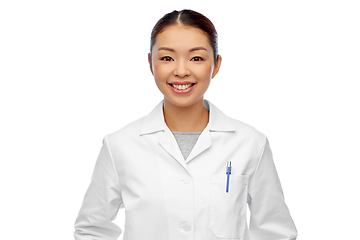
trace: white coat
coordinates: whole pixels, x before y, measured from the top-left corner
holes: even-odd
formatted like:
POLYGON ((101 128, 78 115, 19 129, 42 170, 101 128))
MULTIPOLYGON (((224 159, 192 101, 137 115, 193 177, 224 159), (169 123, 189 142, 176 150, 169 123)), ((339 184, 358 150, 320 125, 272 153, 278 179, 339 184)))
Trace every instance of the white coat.
POLYGON ((230 239, 253 240, 294 240, 297 236, 297 231, 284 200, 283 193, 266 136, 247 124, 229 117, 223 113, 209 101, 204 99, 204 105, 209 111, 209 121, 185 162, 174 136, 164 121, 163 110, 163 100, 147 115, 104 137, 102 145, 93 173, 91 182, 86 193, 76 221, 74 235, 76 240, 116 240, 124 230, 112 222, 116 217, 119 209, 125 208, 126 219, 123 240, 207 240, 230 239), (229 183, 229 192, 226 194, 226 164, 230 159, 232 167, 229 183), (247 203, 250 209, 250 227, 247 226, 247 203))

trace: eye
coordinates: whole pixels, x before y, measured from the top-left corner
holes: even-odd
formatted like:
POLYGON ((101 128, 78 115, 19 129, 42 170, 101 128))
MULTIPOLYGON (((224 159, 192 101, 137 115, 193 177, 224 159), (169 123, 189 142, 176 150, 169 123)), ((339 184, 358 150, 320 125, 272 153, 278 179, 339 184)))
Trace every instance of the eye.
POLYGON ((159 60, 170 61, 173 59, 171 57, 167 56, 164 57, 159 60))
POLYGON ((202 61, 203 59, 203 58, 196 56, 197 57, 193 57, 192 60, 195 61, 202 61))

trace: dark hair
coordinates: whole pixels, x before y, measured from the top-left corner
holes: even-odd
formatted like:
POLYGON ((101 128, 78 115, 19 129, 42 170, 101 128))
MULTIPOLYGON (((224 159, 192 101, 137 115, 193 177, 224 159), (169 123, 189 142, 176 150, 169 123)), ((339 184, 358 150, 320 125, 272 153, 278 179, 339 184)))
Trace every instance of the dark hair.
POLYGON ((209 19, 203 15, 195 11, 187 9, 179 11, 174 10, 174 11, 166 14, 157 22, 153 29, 151 34, 150 49, 150 60, 152 55, 152 48, 155 43, 157 35, 163 31, 167 27, 177 24, 181 24, 187 26, 195 27, 200 29, 207 34, 208 38, 213 50, 214 54, 214 61, 216 65, 218 58, 218 43, 217 32, 215 27, 209 19))

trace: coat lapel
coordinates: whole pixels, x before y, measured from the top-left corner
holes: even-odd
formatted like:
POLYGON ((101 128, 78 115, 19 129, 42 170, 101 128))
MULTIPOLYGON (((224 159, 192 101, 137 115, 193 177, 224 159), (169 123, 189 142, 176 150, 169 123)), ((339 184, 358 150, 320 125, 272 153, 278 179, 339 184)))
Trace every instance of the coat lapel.
POLYGON ((188 171, 188 168, 185 162, 185 160, 183 156, 175 138, 173 134, 166 124, 164 126, 164 131, 160 137, 159 139, 159 143, 163 149, 169 153, 172 157, 176 159, 179 163, 181 165, 188 171))
POLYGON ((198 139, 190 153, 186 160, 186 163, 190 162, 190 161, 210 147, 212 143, 211 134, 209 130, 209 123, 200 135, 198 139))
POLYGON ((228 132, 235 131, 234 127, 227 116, 221 112, 218 108, 209 101, 204 98, 204 105, 210 111, 209 117, 209 121, 206 127, 200 135, 195 145, 190 153, 188 157, 185 161, 173 134, 166 124, 164 119, 163 108, 164 99, 144 118, 140 131, 140 135, 148 134, 159 131, 162 131, 161 135, 158 141, 162 148, 175 159, 188 171, 187 163, 203 152, 207 149, 211 147, 212 142, 211 133, 215 131, 228 132))

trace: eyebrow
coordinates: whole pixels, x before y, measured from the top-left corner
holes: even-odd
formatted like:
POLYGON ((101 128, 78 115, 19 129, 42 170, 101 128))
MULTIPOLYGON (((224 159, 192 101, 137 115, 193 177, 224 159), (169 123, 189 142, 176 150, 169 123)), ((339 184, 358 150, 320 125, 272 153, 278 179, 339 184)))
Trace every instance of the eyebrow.
MULTIPOLYGON (((203 50, 207 51, 207 49, 203 47, 196 47, 192 48, 188 51, 191 52, 197 51, 199 50, 203 50)), ((160 47, 158 50, 158 51, 163 50, 174 52, 175 52, 175 50, 171 48, 165 47, 160 47)))

